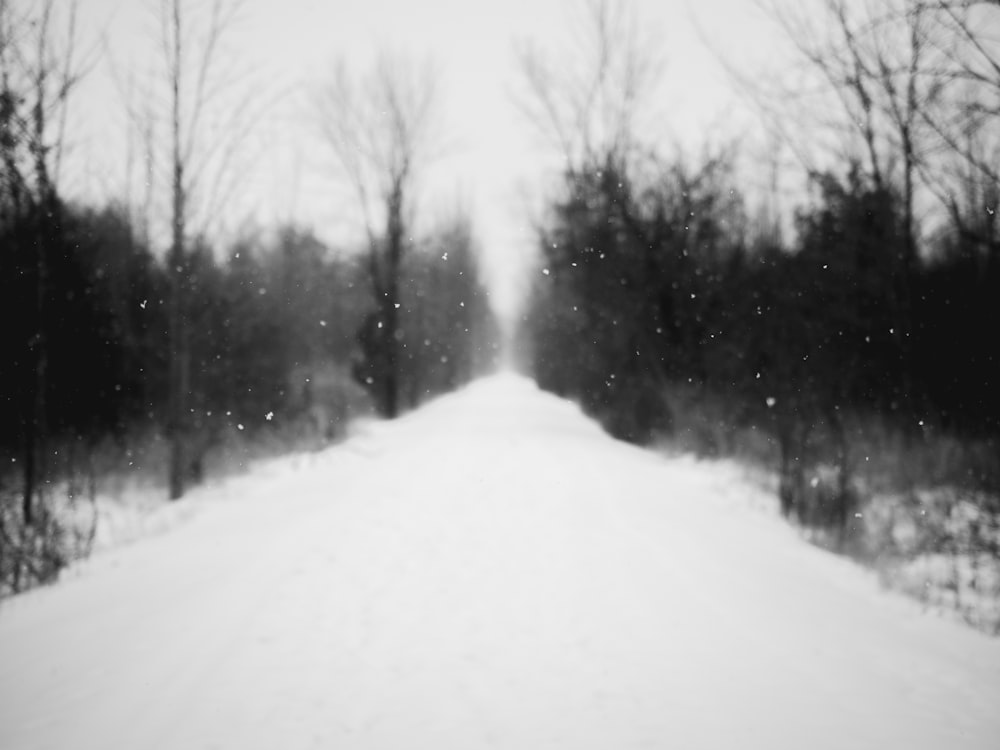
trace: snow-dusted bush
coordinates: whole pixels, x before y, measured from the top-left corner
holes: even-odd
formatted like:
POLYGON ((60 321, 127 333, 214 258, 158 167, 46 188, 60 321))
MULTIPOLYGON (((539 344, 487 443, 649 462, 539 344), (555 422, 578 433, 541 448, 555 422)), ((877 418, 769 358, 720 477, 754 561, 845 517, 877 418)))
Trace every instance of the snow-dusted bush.
POLYGON ((39 496, 32 524, 26 524, 20 510, 21 506, 14 492, 0 490, 0 599, 55 580, 62 569, 74 561, 88 556, 93 546, 97 525, 97 512, 92 498, 84 498, 75 493, 72 486, 68 485, 58 494, 39 496))
POLYGON ((955 611, 970 624, 991 633, 1000 634, 1000 515, 995 508, 996 498, 984 493, 958 489, 954 487, 940 487, 933 489, 920 489, 905 493, 885 493, 872 496, 861 513, 867 554, 887 586, 906 592, 931 606, 955 611))

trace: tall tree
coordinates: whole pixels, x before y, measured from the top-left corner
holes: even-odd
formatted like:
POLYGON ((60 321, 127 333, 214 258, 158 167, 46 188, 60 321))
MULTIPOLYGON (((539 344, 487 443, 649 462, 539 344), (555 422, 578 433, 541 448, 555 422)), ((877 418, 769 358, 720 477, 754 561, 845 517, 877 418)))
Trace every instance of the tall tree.
POLYGON ((34 520, 34 497, 44 475, 48 418, 46 400, 48 371, 47 312, 49 301, 49 257, 62 213, 58 192, 58 179, 63 151, 70 96, 84 70, 75 54, 76 36, 76 2, 60 13, 52 0, 27 8, 6 0, 0 0, 0 160, 4 164, 0 181, 0 224, 11 242, 34 255, 32 267, 25 271, 33 278, 34 294, 27 312, 34 324, 29 341, 30 374, 25 378, 24 412, 21 416, 24 437, 22 510, 24 523, 30 527, 34 520))
POLYGON ((642 116, 648 112, 649 100, 659 82, 662 62, 649 37, 643 35, 634 7, 620 0, 588 0, 583 4, 572 43, 557 56, 535 44, 526 44, 519 51, 519 63, 524 87, 518 103, 542 136, 558 149, 568 172, 581 172, 594 166, 609 164, 618 172, 630 171, 635 158, 647 155, 639 133, 642 116))
POLYGON ((936 55, 937 64, 931 72, 933 79, 945 92, 950 106, 921 111, 921 117, 943 146, 941 157, 953 167, 921 175, 922 179, 945 206, 954 226, 963 239, 977 248, 981 267, 980 279, 985 278, 1000 265, 1000 235, 995 218, 1000 194, 1000 53, 1000 3, 995 0, 956 2, 935 0, 925 5, 929 20, 927 38, 936 55))
POLYGON ((191 332, 187 312, 190 280, 189 245, 193 232, 193 198, 196 194, 202 204, 202 217, 217 213, 227 197, 223 184, 230 170, 230 161, 246 131, 248 97, 226 90, 233 82, 230 72, 222 69, 224 58, 223 40, 231 30, 243 4, 241 0, 213 0, 209 6, 195 7, 183 0, 160 0, 160 32, 167 94, 170 141, 168 179, 170 198, 170 243, 167 259, 170 282, 169 311, 169 394, 167 432, 170 448, 168 487, 170 499, 178 499, 184 494, 186 473, 198 456, 191 456, 191 426, 189 418, 191 391, 191 332), (214 122, 215 137, 206 134, 209 108, 227 112, 214 122))
POLYGON ((921 242, 921 215, 927 207, 926 195, 936 197, 958 221, 971 171, 993 183, 1000 181, 995 158, 1000 142, 996 125, 1000 114, 997 96, 1000 91, 1000 2, 990 1, 914 0, 816 0, 810 3, 789 3, 784 0, 759 0, 759 4, 783 33, 805 68, 796 78, 741 72, 723 59, 741 89, 759 106, 769 123, 789 140, 814 174, 829 170, 830 145, 845 177, 849 165, 860 166, 877 191, 887 187, 899 193, 904 213, 904 262, 914 265, 921 242))
MULTIPOLYGON (((742 90, 759 105, 768 122, 790 143, 813 175, 831 170, 831 158, 841 176, 859 168, 876 193, 891 191, 900 198, 902 241, 892 246, 892 273, 887 282, 892 315, 893 349, 905 360, 913 355, 914 286, 922 247, 926 246, 935 195, 956 217, 953 171, 974 121, 967 114, 992 97, 983 85, 1000 67, 990 68, 996 46, 983 32, 973 31, 967 17, 973 4, 915 0, 819 0, 806 4, 793 4, 780 0, 760 0, 760 4, 781 31, 802 63, 794 79, 732 72, 742 90)), ((913 382, 902 383, 903 394, 915 390, 913 382)), ((910 368, 903 367, 902 378, 909 381, 910 368)))
POLYGON ((435 154, 435 129, 439 103, 437 81, 432 67, 382 55, 365 75, 353 76, 342 61, 316 100, 321 131, 355 197, 362 219, 367 245, 367 261, 375 308, 360 334, 367 361, 361 369, 364 384, 373 392, 378 409, 387 417, 397 416, 400 406, 400 321, 402 261, 412 243, 417 175, 435 154))
POLYGON ((617 374, 593 372, 593 382, 585 389, 584 400, 614 400, 623 412, 652 411, 643 403, 665 374, 658 360, 651 355, 665 326, 656 293, 663 268, 657 253, 658 239, 650 233, 658 224, 645 221, 647 211, 657 209, 646 200, 649 188, 647 167, 655 162, 655 150, 642 138, 642 121, 659 81, 661 61, 650 37, 644 35, 633 6, 618 0, 589 0, 583 5, 580 25, 570 47, 556 56, 533 45, 522 48, 520 58, 524 94, 520 102, 527 116, 558 149, 563 160, 563 201, 557 201, 555 222, 571 229, 568 236, 542 232, 541 243, 552 272, 560 259, 579 264, 579 274, 589 281, 577 290, 582 326, 595 334, 600 329, 619 342, 620 361, 617 374), (620 298, 624 292, 632 315, 641 325, 618 328, 618 312, 601 320, 607 293, 620 298), (591 248, 580 258, 570 258, 577 240, 591 248))

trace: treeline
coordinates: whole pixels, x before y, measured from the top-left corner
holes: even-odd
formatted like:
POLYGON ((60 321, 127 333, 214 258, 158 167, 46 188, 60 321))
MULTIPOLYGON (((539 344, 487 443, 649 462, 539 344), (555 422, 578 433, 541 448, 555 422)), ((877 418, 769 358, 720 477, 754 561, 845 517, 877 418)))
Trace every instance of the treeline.
POLYGON ((797 154, 804 173, 802 197, 782 215, 774 185, 765 196, 736 148, 672 158, 638 127, 657 85, 659 47, 628 4, 599 0, 588 5, 572 75, 544 49, 528 48, 522 58, 528 114, 561 151, 564 167, 539 225, 540 264, 521 331, 521 344, 542 386, 576 399, 619 437, 644 444, 660 437, 707 455, 741 454, 777 469, 782 511, 807 525, 834 531, 834 543, 843 541, 865 501, 883 491, 905 499, 904 515, 916 504, 914 488, 948 486, 979 507, 1000 497, 1000 340, 992 330, 1000 316, 1000 250, 997 93, 1000 49, 987 31, 991 10, 970 5, 887 0, 857 7, 839 0, 765 6, 802 68, 788 80, 730 68, 734 82, 769 126, 772 152, 755 170, 772 172, 775 185, 798 178, 780 170, 779 146, 797 154))
MULTIPOLYGON (((65 500, 53 495, 79 494, 109 469, 161 482, 168 478, 164 429, 170 408, 169 347, 171 272, 120 209, 76 208, 55 199, 43 217, 30 212, 0 225, 0 317, 0 346, 6 355, 0 386, 0 444, 4 580, 22 587, 59 570, 65 550, 52 509, 65 500), (19 564, 13 557, 18 548, 25 553, 19 564), (46 546, 45 554, 25 547, 46 546)), ((377 409, 369 327, 375 305, 363 254, 333 251, 306 230, 289 227, 237 241, 224 252, 203 241, 193 243, 183 271, 187 361, 184 483, 196 484, 226 459, 226 450, 244 456, 258 443, 270 451, 319 445, 342 434, 350 417, 377 409)), ((497 336, 486 295, 478 280, 471 229, 460 221, 433 234, 407 254, 401 309, 399 378, 406 409, 466 381, 495 362, 497 336)))
MULTIPOLYGON (((269 101, 259 90, 240 107, 236 50, 218 42, 235 31, 241 3, 166 0, 150 41, 162 65, 136 90, 122 90, 124 199, 85 197, 72 204, 64 187, 66 143, 78 133, 77 93, 81 82, 96 70, 100 48, 78 45, 76 3, 0 1, 0 331, 0 596, 51 578, 73 556, 87 549, 71 506, 76 498, 93 495, 98 478, 115 472, 155 479, 176 500, 225 458, 320 444, 341 434, 350 416, 366 411, 390 418, 472 378, 497 359, 498 332, 477 270, 474 231, 465 217, 417 232, 415 179, 433 155, 435 77, 412 78, 408 63, 380 64, 329 111, 317 105, 317 120, 326 134, 315 146, 339 154, 339 170, 330 176, 353 194, 335 207, 344 223, 364 230, 348 251, 328 247, 309 231, 295 226, 245 233, 240 240, 221 242, 217 228, 234 193, 253 190, 238 157, 260 114, 250 102, 269 101)), ((347 79, 336 65, 326 87, 335 93, 347 79)))
MULTIPOLYGON (((32 217, 0 228, 0 276, 5 280, 0 312, 5 322, 0 335, 8 359, 2 383, 0 434, 7 469, 21 461, 30 424, 55 447, 72 440, 92 443, 108 436, 122 438, 162 426, 169 396, 167 384, 169 269, 140 238, 123 211, 80 209, 58 204, 55 214, 39 224, 32 217), (45 355, 42 410, 36 410, 37 357, 45 355), (40 226, 45 229, 45 269, 37 259, 40 226)), ((340 431, 345 409, 372 409, 366 389, 373 384, 365 354, 366 324, 374 307, 362 255, 331 250, 309 232, 286 226, 267 237, 239 240, 224 255, 205 243, 196 243, 187 260, 184 316, 189 322, 190 377, 186 389, 194 442, 208 447, 226 430, 272 430, 303 421, 332 436, 340 431)), ((496 337, 486 295, 478 279, 470 229, 463 223, 434 235, 408 255, 400 341, 403 352, 401 375, 408 408, 468 380, 494 360, 496 337)), ((205 449, 192 451, 190 474, 197 477, 205 449)))
MULTIPOLYGON (((750 219, 729 158, 720 156, 695 165, 662 164, 655 180, 639 193, 612 162, 568 174, 540 242, 543 260, 522 332, 541 386, 578 400, 618 437, 640 443, 694 429, 687 443, 706 454, 737 453, 750 432, 762 435, 780 469, 783 510, 811 523, 843 527, 857 500, 854 482, 860 465, 880 458, 864 455, 874 421, 916 442, 939 433, 985 444, 984 460, 963 464, 950 455, 950 480, 998 489, 996 453, 1000 432, 1000 339, 990 331, 1000 316, 1000 235, 991 222, 988 242, 953 228, 942 230, 923 259, 908 252, 902 203, 892 189, 878 188, 855 169, 844 180, 827 173, 813 178, 814 200, 797 213, 795 239, 784 243, 773 226, 750 219), (815 487, 821 465, 832 468, 831 486, 815 487), (712 413, 709 422, 690 422, 691 410, 712 413)), ((907 466, 917 480, 928 478, 916 464, 907 466)))

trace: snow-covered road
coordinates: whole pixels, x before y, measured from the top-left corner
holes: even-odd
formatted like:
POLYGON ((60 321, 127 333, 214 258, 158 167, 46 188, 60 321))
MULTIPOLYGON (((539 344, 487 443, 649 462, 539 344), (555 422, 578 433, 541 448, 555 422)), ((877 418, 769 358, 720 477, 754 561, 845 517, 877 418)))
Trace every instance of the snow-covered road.
POLYGON ((394 423, 371 425, 347 442, 320 454, 279 461, 189 500, 200 509, 170 531, 100 554, 55 585, 0 605, 0 749, 175 749, 420 748, 439 750, 582 748, 1000 748, 1000 642, 918 609, 917 604, 880 592, 872 577, 847 562, 807 546, 769 510, 774 503, 731 466, 660 457, 610 440, 571 406, 508 374, 483 381, 394 423))

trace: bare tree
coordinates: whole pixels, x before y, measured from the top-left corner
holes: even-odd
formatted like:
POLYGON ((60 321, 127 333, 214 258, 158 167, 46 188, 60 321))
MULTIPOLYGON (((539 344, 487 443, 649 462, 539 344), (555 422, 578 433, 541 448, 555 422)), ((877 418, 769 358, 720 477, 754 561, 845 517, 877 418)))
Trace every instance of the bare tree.
POLYGON ((376 396, 376 402, 385 416, 394 417, 399 412, 400 274, 402 259, 412 243, 416 178, 435 154, 438 99, 437 80, 432 67, 382 55, 365 75, 353 76, 342 62, 315 100, 322 134, 354 196, 362 218, 367 245, 368 270, 375 301, 375 310, 361 335, 368 359, 363 379, 376 396))
POLYGON ((899 188, 904 214, 904 267, 914 264, 917 255, 916 186, 918 171, 935 149, 922 113, 940 104, 941 88, 925 74, 932 62, 933 51, 927 37, 929 21, 924 5, 910 0, 874 0, 860 4, 846 0, 819 0, 814 5, 793 7, 779 0, 761 0, 760 5, 806 64, 806 74, 793 81, 766 79, 730 68, 742 91, 749 94, 765 114, 773 130, 779 131, 811 171, 821 171, 824 139, 841 160, 861 166, 876 189, 899 188))
POLYGON ((806 71, 792 78, 742 70, 722 53, 716 53, 741 91, 755 104, 770 128, 789 144, 810 171, 820 171, 830 144, 837 159, 861 167, 876 189, 893 189, 901 198, 905 236, 903 265, 915 264, 921 239, 921 214, 931 207, 925 197, 936 198, 957 222, 962 195, 968 191, 969 169, 994 184, 1000 178, 994 157, 1000 144, 996 125, 1000 111, 1000 44, 994 32, 1000 27, 1000 2, 978 0, 820 0, 807 4, 770 0, 758 0, 758 5, 783 33, 806 71))
POLYGON ((995 0, 935 0, 927 3, 925 12, 932 21, 926 37, 936 53, 936 65, 927 73, 945 93, 944 99, 950 106, 920 111, 923 121, 940 141, 944 164, 936 170, 927 170, 923 180, 945 207, 959 234, 981 248, 985 267, 1000 261, 1000 239, 995 217, 1000 196, 1000 66, 1000 3, 995 0))
MULTIPOLYGON (((587 205, 587 212, 604 212, 607 225, 617 230, 616 247, 601 248, 600 253, 633 253, 645 281, 630 293, 635 317, 645 323, 633 329, 621 363, 626 379, 658 381, 664 374, 660 365, 642 354, 653 349, 653 340, 664 328, 654 280, 662 274, 659 237, 653 235, 663 223, 645 220, 658 208, 648 198, 655 193, 657 150, 642 137, 642 118, 651 111, 664 62, 652 37, 645 34, 634 6, 620 0, 588 0, 583 5, 568 47, 553 54, 535 45, 524 45, 518 53, 524 88, 519 104, 528 118, 559 151, 563 161, 563 178, 570 193, 587 194, 597 199, 587 205)), ((598 298, 605 269, 593 267, 586 295, 598 298)))
POLYGON ((517 102, 542 135, 558 148, 569 171, 578 171, 589 165, 612 162, 623 168, 642 146, 636 130, 641 113, 647 108, 660 76, 662 60, 649 37, 643 35, 633 6, 619 0, 586 0, 570 48, 557 56, 548 54, 537 44, 524 44, 517 53, 526 90, 517 102))
MULTIPOLYGON (((195 452, 190 415, 191 377, 191 331, 188 317, 189 243, 201 218, 199 230, 204 231, 206 217, 219 216, 235 185, 232 162, 254 120, 250 96, 233 90, 239 80, 226 65, 224 40, 232 30, 243 7, 243 0, 214 0, 208 5, 195 5, 184 0, 158 0, 160 40, 164 68, 161 83, 166 89, 167 110, 165 117, 169 138, 165 181, 169 186, 170 243, 167 258, 170 281, 169 318, 169 365, 167 434, 170 447, 168 486, 170 499, 181 498, 192 463, 199 459, 195 452)), ((141 127, 140 137, 150 138, 153 131, 147 111, 130 111, 133 126, 141 127)))
MULTIPOLYGON (((957 226, 962 217, 957 198, 969 189, 969 167, 980 176, 991 170, 980 147, 985 133, 996 130, 996 89, 989 86, 1000 79, 996 44, 971 18, 982 20, 985 4, 942 0, 820 0, 807 4, 773 0, 759 0, 758 4, 781 31, 804 66, 797 66, 795 75, 764 75, 742 71, 721 55, 739 89, 755 103, 769 125, 792 148, 812 174, 828 170, 830 161, 860 170, 874 189, 899 197, 901 240, 892 256, 892 281, 887 293, 893 312, 892 341, 905 362, 912 347, 913 282, 928 225, 940 224, 941 212, 934 204, 943 205, 957 226)), ((904 382, 904 395, 913 390, 904 382)))
POLYGON ((22 514, 25 525, 31 527, 35 518, 34 499, 44 477, 48 418, 46 403, 48 361, 46 315, 48 301, 49 249, 53 232, 59 221, 58 179, 64 147, 70 96, 85 71, 76 54, 76 2, 59 12, 54 0, 48 0, 28 10, 7 0, 0 0, 0 160, 3 166, 0 182, 0 224, 23 224, 28 232, 15 232, 12 240, 29 242, 35 257, 34 278, 34 333, 30 342, 32 371, 22 419, 24 436, 22 514))

